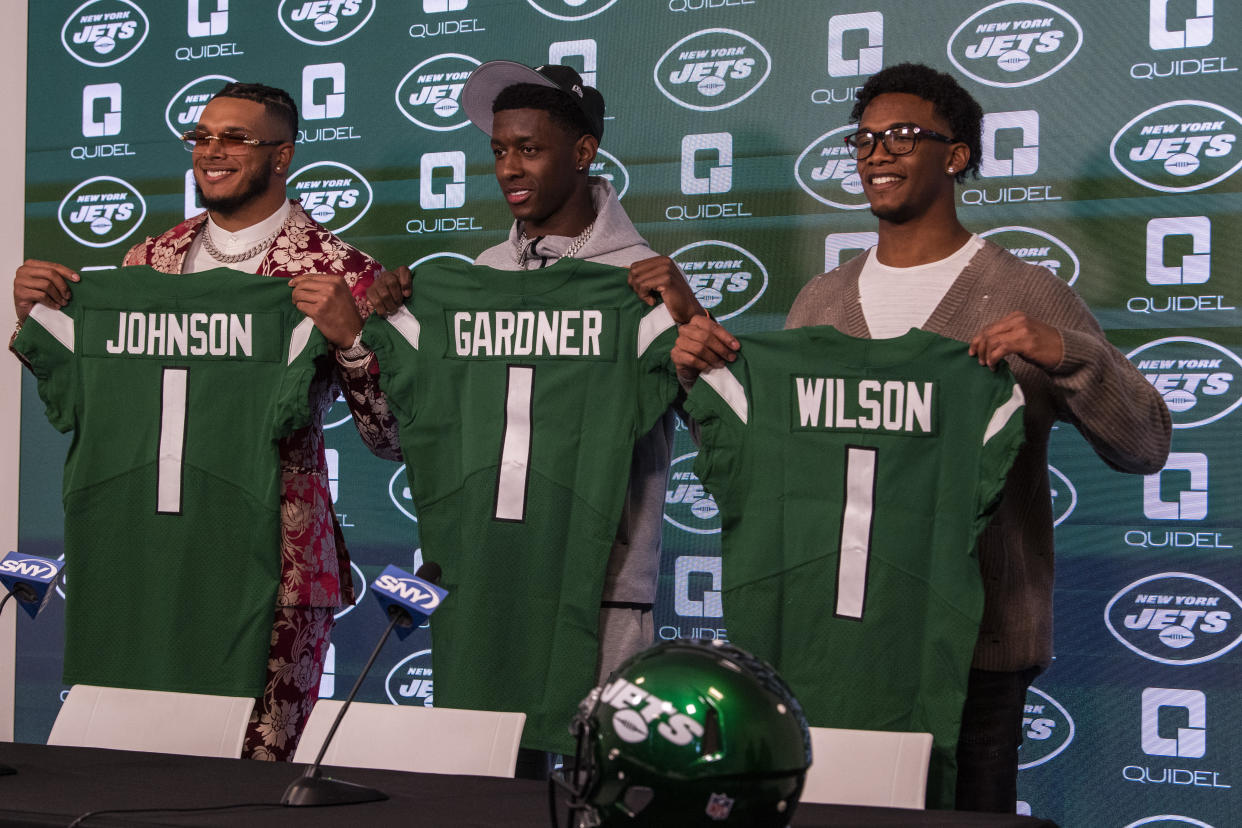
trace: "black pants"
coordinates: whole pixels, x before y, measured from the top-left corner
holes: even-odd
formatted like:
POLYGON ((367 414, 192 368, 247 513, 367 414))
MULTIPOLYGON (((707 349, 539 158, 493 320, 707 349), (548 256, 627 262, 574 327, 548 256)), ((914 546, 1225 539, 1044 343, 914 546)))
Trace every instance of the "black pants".
POLYGON ((1013 814, 1016 808, 1018 752, 1021 745, 1025 698, 1028 687, 1041 670, 1038 666, 1015 672, 971 670, 957 751, 956 810, 981 811, 1013 814))

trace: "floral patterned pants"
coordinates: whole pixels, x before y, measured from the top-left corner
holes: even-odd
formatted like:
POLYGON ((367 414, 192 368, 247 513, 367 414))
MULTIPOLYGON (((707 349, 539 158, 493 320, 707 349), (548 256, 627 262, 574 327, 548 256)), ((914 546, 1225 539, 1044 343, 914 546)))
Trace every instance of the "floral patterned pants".
POLYGON ((242 753, 243 758, 273 761, 291 760, 303 729, 317 700, 320 681, 329 646, 334 617, 333 608, 305 607, 276 607, 264 694, 257 699, 247 730, 242 753))

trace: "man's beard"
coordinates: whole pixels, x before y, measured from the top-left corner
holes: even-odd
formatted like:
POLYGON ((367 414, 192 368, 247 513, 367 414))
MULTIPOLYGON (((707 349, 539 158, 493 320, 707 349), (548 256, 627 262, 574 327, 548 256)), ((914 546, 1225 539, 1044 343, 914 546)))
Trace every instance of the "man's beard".
POLYGON ((909 205, 900 205, 900 206, 878 210, 873 207, 869 208, 872 215, 881 220, 893 224, 903 224, 916 216, 916 210, 909 205))
POLYGON ((201 204, 209 210, 227 216, 242 208, 263 194, 267 190, 266 172, 261 170, 250 174, 243 180, 241 189, 230 195, 218 197, 207 197, 195 176, 195 186, 197 195, 201 204))

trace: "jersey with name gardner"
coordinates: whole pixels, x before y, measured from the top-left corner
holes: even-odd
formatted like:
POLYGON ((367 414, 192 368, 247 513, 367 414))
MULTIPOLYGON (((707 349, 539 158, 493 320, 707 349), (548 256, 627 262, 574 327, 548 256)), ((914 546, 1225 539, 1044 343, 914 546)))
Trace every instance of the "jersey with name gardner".
POLYGON ((896 339, 855 339, 826 326, 742 336, 738 361, 701 375, 685 405, 700 426, 702 444, 694 469, 721 508, 724 585, 722 599, 731 640, 772 663, 790 684, 813 726, 933 733, 934 744, 928 784, 928 805, 952 808, 956 768, 955 751, 970 664, 983 606, 982 581, 973 548, 998 500, 1007 472, 1023 440, 1023 395, 1004 363, 995 373, 979 365, 962 343, 915 329, 896 339))
POLYGON ((510 272, 443 259, 419 266, 406 305, 385 319, 373 315, 364 330, 363 341, 378 354, 382 386, 399 423, 424 558, 441 563, 449 595, 432 620, 435 703, 440 706, 525 712, 524 746, 561 752, 573 751, 566 718, 594 684, 600 599, 606 567, 625 493, 634 443, 668 407, 678 391, 668 358, 676 328, 666 307, 646 307, 629 288, 625 269, 565 258, 544 269, 510 272))
POLYGON ((75 432, 64 469, 66 610, 64 682, 246 696, 262 694, 280 568, 278 439, 310 422, 308 390, 317 356, 328 353, 326 341, 291 301, 287 282, 222 269, 170 276, 143 266, 95 273, 73 286, 73 300, 60 311, 36 304, 12 346, 32 368, 49 421, 61 432, 75 432))

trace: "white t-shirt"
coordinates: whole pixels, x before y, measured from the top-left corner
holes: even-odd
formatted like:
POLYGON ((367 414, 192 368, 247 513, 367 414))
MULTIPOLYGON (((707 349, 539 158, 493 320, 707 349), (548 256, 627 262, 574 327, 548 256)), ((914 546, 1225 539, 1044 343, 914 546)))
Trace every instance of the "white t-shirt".
POLYGON ((983 238, 973 233, 969 240, 953 254, 936 262, 905 268, 887 266, 879 262, 872 248, 859 277, 860 302, 871 337, 879 339, 900 336, 912 328, 919 328, 925 323, 971 258, 983 245, 983 238))
POLYGON ((243 252, 277 231, 285 222, 291 211, 290 201, 284 200, 279 208, 267 218, 255 224, 235 232, 230 232, 219 227, 209 216, 204 229, 197 234, 183 262, 182 273, 192 273, 222 267, 255 274, 269 247, 263 248, 249 259, 233 263, 223 263, 212 257, 203 246, 203 233, 209 230, 212 241, 219 252, 225 255, 233 255, 243 252))

